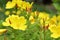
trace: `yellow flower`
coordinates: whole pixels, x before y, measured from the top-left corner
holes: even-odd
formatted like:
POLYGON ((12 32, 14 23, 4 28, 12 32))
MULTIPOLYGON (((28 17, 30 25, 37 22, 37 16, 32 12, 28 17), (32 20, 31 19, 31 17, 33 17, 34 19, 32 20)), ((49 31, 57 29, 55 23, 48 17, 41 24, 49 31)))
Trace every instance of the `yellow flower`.
POLYGON ((33 12, 31 12, 31 15, 36 17, 37 15, 38 17, 39 12, 37 11, 33 12))
POLYGON ((33 1, 31 4, 28 2, 23 1, 22 4, 21 8, 27 10, 27 11, 31 9, 33 4, 33 1))
POLYGON ((59 16, 55 16, 55 14, 51 19, 49 23, 49 30, 50 30, 52 34, 51 33, 51 37, 55 38, 59 38, 60 36, 60 22, 57 21, 60 21, 59 19, 60 17, 59 16))
POLYGON ((33 16, 30 16, 29 19, 32 25, 33 24, 35 23, 35 20, 33 16))
POLYGON ((54 15, 50 20, 49 25, 52 25, 57 23, 57 17, 54 15))
POLYGON ((6 32, 8 30, 6 29, 0 29, 0 35, 6 32))
POLYGON ((3 26, 10 26, 15 29, 24 30, 26 30, 27 27, 26 22, 26 18, 25 20, 24 16, 20 16, 20 17, 17 15, 13 15, 9 16, 8 19, 7 17, 5 22, 3 22, 3 26))
POLYGON ((21 7, 22 0, 12 0, 12 2, 10 1, 8 1, 6 5, 6 9, 14 8, 16 6, 21 7))
POLYGON ((5 15, 9 15, 10 13, 10 11, 6 11, 5 14, 5 15))
POLYGON ((52 25, 49 27, 49 31, 50 30, 52 34, 51 33, 51 37, 56 38, 60 37, 60 24, 56 25, 52 25))
POLYGON ((39 21, 41 26, 43 27, 47 27, 49 24, 49 20, 42 21, 44 20, 40 19, 39 21))
POLYGON ((44 12, 40 12, 38 18, 39 19, 48 20, 49 18, 49 14, 48 14, 44 12))
POLYGON ((58 15, 57 18, 58 21, 60 21, 60 15, 58 15))
POLYGON ((40 12, 38 18, 38 19, 40 23, 40 27, 41 25, 44 29, 45 28, 49 27, 49 21, 50 19, 49 14, 48 14, 44 12, 40 12))

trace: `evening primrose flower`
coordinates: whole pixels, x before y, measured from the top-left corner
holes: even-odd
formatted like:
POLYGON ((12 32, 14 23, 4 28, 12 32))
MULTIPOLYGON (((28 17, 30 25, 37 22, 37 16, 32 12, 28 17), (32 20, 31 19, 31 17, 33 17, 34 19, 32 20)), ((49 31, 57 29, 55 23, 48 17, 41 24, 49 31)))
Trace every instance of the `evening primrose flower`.
POLYGON ((29 19, 32 25, 33 24, 35 23, 35 20, 33 16, 30 16, 29 19))
POLYGON ((49 22, 50 18, 49 14, 48 14, 44 12, 40 12, 38 18, 40 25, 44 28, 48 27, 49 26, 49 22))
POLYGON ((22 4, 21 8, 27 10, 28 11, 32 8, 33 2, 31 4, 28 2, 23 1, 22 4))
POLYGON ((52 25, 57 23, 57 18, 55 14, 50 20, 49 25, 52 25))
POLYGON ((52 34, 51 33, 51 37, 55 38, 59 38, 60 36, 60 22, 59 18, 60 18, 59 16, 55 16, 55 14, 51 19, 49 25, 49 29, 52 34))
POLYGON ((50 30, 52 34, 51 33, 51 37, 55 38, 59 38, 60 36, 60 23, 56 25, 52 25, 49 27, 49 31, 50 30))
POLYGON ((10 16, 6 18, 5 21, 6 22, 1 23, 5 26, 10 26, 12 22, 13 23, 17 21, 13 21, 19 18, 17 15, 8 15, 10 16))
POLYGON ((7 31, 7 29, 0 29, 0 35, 1 35, 7 31))
POLYGON ((31 15, 36 17, 37 15, 38 17, 39 12, 37 11, 33 11, 35 12, 31 12, 31 15))
POLYGON ((40 12, 38 18, 39 19, 48 20, 49 18, 49 14, 48 14, 44 12, 40 12))
POLYGON ((24 16, 20 16, 20 17, 17 15, 11 15, 7 18, 6 18, 5 22, 2 23, 4 27, 5 26, 10 26, 14 29, 15 29, 24 30, 22 31, 26 30, 27 26, 26 24, 26 20, 24 16))
POLYGON ((12 2, 10 1, 8 1, 6 5, 6 9, 14 8, 16 6, 21 7, 22 0, 12 0, 12 2))

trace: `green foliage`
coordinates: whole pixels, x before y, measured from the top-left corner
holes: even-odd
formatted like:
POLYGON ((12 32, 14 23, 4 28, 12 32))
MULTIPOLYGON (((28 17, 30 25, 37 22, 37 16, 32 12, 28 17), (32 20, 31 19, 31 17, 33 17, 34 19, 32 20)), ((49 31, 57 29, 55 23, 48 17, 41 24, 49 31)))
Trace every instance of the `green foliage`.
POLYGON ((59 11, 60 11, 60 0, 53 0, 53 4, 55 8, 59 11))
POLYGON ((53 3, 54 7, 59 11, 60 11, 60 4, 58 3, 53 3))

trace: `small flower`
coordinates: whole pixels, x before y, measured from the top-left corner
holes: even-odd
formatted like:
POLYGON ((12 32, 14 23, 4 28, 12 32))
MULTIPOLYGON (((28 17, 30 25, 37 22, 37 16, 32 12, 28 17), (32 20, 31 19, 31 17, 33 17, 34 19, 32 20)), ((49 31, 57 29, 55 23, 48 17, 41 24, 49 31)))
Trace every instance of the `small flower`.
POLYGON ((48 20, 49 18, 49 14, 48 14, 44 12, 40 12, 38 17, 39 19, 48 20))
POLYGON ((9 15, 10 13, 10 11, 6 11, 5 14, 5 15, 9 15))
POLYGON ((32 25, 33 24, 35 23, 35 20, 33 16, 30 16, 29 19, 32 25))
POLYGON ((46 28, 46 30, 49 26, 49 22, 50 18, 49 14, 48 14, 44 12, 40 12, 38 18, 40 26, 42 26, 42 28, 46 28))

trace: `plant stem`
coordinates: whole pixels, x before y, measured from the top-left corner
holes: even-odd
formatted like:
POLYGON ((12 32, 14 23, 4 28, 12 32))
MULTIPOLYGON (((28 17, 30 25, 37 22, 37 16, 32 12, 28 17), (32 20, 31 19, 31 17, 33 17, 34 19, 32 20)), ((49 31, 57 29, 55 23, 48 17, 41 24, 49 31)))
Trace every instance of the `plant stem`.
POLYGON ((5 34, 4 35, 4 40, 7 40, 7 38, 5 34))
POLYGON ((45 31, 45 27, 44 30, 44 40, 45 40, 45 34, 46 36, 45 31))

